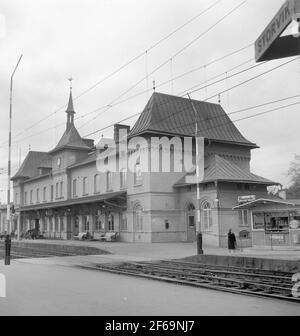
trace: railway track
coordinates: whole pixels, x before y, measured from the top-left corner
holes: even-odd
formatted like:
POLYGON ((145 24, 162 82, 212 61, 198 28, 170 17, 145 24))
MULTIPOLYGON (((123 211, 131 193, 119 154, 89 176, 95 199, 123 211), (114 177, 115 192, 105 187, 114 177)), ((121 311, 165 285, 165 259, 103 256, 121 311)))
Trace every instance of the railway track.
POLYGON ((173 261, 143 262, 136 262, 113 264, 98 264, 94 266, 79 266, 82 268, 144 278, 151 280, 157 280, 172 283, 216 290, 239 294, 272 298, 290 301, 300 303, 300 298, 293 297, 292 293, 292 289, 294 285, 292 281, 292 273, 262 270, 250 268, 227 267, 218 265, 207 265, 196 263, 175 260, 173 261))

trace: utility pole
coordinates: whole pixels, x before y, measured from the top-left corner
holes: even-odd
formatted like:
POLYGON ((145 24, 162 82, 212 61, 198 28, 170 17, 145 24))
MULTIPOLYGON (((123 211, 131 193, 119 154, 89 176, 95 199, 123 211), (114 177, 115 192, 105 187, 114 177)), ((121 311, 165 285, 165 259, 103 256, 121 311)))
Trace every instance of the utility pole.
MULTIPOLYGON (((196 163, 197 195, 197 205, 196 209, 197 213, 196 236, 197 244, 197 254, 200 255, 204 254, 203 247, 203 240, 201 226, 200 202, 200 174, 199 159, 200 159, 199 155, 198 128, 197 111, 193 102, 189 94, 187 94, 192 106, 193 110, 195 114, 195 131, 196 153, 196 163)), ((204 145, 204 138, 200 139, 203 141, 203 147, 204 145)))
POLYGON ((23 56, 24 55, 21 55, 17 63, 11 76, 10 83, 10 98, 9 119, 9 130, 8 159, 8 178, 7 183, 8 181, 7 190, 7 212, 8 234, 12 233, 11 232, 11 222, 10 205, 11 185, 11 140, 12 120, 12 98, 13 82, 13 78, 19 64, 23 56))

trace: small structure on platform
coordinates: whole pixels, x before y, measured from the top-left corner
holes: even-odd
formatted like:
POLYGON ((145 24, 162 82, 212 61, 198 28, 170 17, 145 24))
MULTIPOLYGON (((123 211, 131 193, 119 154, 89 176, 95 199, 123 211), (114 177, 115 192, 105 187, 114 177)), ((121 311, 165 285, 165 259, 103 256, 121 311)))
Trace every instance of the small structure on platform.
POLYGON ((242 203, 233 209, 241 212, 250 213, 251 223, 252 246, 296 246, 300 247, 300 199, 294 200, 285 200, 278 198, 269 199, 267 198, 262 198, 245 203, 242 203))

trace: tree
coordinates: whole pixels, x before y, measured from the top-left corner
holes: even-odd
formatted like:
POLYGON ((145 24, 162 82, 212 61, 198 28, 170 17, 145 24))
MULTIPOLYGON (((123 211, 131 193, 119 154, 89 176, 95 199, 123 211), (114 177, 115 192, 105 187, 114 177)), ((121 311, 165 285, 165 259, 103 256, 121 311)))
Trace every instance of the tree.
POLYGON ((288 175, 291 179, 291 185, 287 190, 287 194, 288 198, 300 198, 300 155, 296 155, 294 161, 291 162, 290 167, 288 174, 288 175))

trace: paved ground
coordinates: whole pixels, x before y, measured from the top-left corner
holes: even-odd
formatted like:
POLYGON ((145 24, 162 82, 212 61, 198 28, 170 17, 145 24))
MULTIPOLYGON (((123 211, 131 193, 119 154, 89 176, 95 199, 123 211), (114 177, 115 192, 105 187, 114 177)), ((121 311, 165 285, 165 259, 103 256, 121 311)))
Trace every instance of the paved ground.
MULTIPOLYGON (((194 288, 106 273, 79 269, 73 266, 116 261, 131 261, 181 258, 194 255, 196 248, 195 244, 182 243, 158 244, 133 244, 119 243, 54 241, 42 241, 46 243, 80 245, 88 245, 109 251, 111 254, 103 255, 41 258, 12 260, 11 266, 5 266, 0 261, 0 273, 5 273, 7 280, 7 298, 0 298, 0 315, 127 315, 230 315, 300 315, 299 305, 265 299, 236 295, 203 289, 194 288)), ((236 255, 243 255, 300 260, 300 250, 284 250, 251 249, 236 253, 236 255)), ((228 250, 206 248, 205 253, 228 255, 228 250)))
POLYGON ((162 315, 172 316, 185 315, 199 316, 220 315, 300 315, 299 305, 279 301, 236 295, 203 289, 194 288, 130 277, 55 265, 45 265, 28 263, 24 260, 13 260, 11 267, 0 265, 0 272, 5 274, 7 282, 7 298, 0 298, 0 315, 79 315, 130 316, 141 315, 145 316, 162 315))

